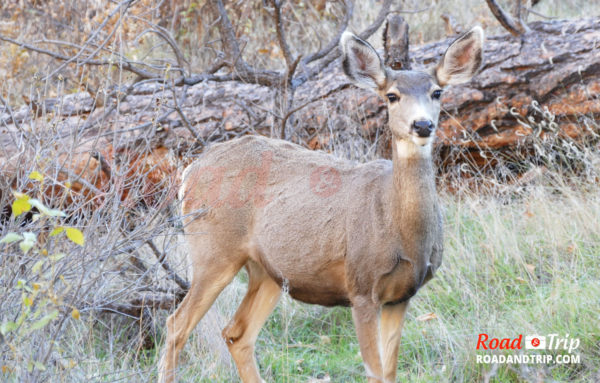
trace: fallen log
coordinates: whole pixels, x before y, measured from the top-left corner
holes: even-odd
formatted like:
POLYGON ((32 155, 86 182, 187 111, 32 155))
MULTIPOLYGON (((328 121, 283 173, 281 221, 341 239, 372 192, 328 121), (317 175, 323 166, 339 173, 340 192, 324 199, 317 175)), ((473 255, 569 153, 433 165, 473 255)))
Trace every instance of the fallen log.
MULTIPOLYGON (((447 88, 442 97, 443 110, 438 131, 441 162, 445 167, 466 162, 477 167, 488 166, 495 153, 521 152, 529 137, 551 132, 574 138, 597 135, 600 104, 597 95, 600 88, 600 56, 597 49, 600 39, 600 18, 529 23, 529 32, 518 37, 507 35, 487 37, 482 71, 469 84, 447 88)), ((200 152, 205 143, 248 133, 278 136, 282 116, 277 113, 276 90, 271 87, 234 81, 203 81, 191 86, 175 87, 143 82, 130 88, 117 105, 109 102, 102 107, 90 95, 83 93, 66 96, 59 100, 46 100, 42 108, 50 115, 55 134, 63 138, 71 137, 74 131, 103 149, 98 152, 110 162, 123 163, 117 157, 117 153, 127 153, 127 158, 140 162, 140 156, 131 156, 132 142, 153 143, 150 149, 162 148, 161 156, 200 152)), ((293 105, 287 118, 286 135, 288 139, 312 148, 333 149, 331 142, 344 135, 351 137, 361 136, 372 143, 380 156, 389 157, 389 141, 385 128, 387 113, 384 103, 370 93, 349 85, 336 60, 315 77, 297 88, 293 105)), ((4 160, 11 158, 10 149, 18 153, 19 143, 35 128, 40 108, 29 105, 16 110, 7 109, 0 115, 4 160)), ((451 40, 446 40, 410 49, 410 67, 420 69, 437 62, 451 40)), ((181 168, 171 161, 171 166, 154 167, 152 171, 169 173, 181 168)), ((79 150, 85 156, 99 149, 89 146, 79 150)), ((101 167, 101 160, 86 161, 94 169, 101 167)), ((163 173, 153 175, 152 179, 161 180, 163 173)), ((149 156, 153 150, 146 150, 144 156, 149 156)))

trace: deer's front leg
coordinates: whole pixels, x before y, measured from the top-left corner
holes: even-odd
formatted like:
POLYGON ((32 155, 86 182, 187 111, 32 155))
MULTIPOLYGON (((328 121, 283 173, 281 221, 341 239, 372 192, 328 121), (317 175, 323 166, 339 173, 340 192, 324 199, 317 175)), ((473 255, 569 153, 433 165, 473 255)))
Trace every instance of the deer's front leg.
POLYGON ((361 353, 369 383, 379 383, 383 382, 383 375, 382 366, 379 348, 380 348, 379 335, 379 312, 380 306, 372 302, 370 297, 358 297, 352 301, 352 313, 358 339, 361 353))
POLYGON ((398 360, 398 353, 405 313, 409 302, 407 301, 392 305, 384 305, 381 310, 380 326, 382 347, 383 351, 383 370, 385 383, 392 383, 396 381, 397 366, 398 360))

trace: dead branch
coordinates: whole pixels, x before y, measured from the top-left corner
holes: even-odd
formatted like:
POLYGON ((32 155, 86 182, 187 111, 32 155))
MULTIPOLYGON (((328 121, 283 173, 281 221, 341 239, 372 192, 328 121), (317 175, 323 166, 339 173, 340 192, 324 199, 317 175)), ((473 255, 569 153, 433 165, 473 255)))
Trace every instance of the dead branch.
MULTIPOLYGON (((496 0, 486 0, 487 5, 492 13, 502 26, 510 33, 515 36, 519 36, 529 31, 529 28, 519 19, 516 21, 507 13, 500 7, 496 0)), ((520 3, 521 0, 516 0, 520 3)))
MULTIPOLYGON (((111 12, 88 38, 84 43, 82 49, 73 56, 69 58, 57 68, 53 72, 45 77, 50 78, 61 70, 67 65, 72 62, 76 60, 85 52, 85 48, 89 43, 95 39, 98 34, 106 25, 110 19, 119 12, 120 12, 123 7, 126 9, 132 4, 133 0, 126 0, 116 5, 118 6, 111 12)), ((96 53, 101 50, 101 47, 105 45, 109 38, 107 38, 104 43, 88 56, 88 59, 95 56, 96 53)), ((112 33, 114 33, 119 28, 116 25, 112 33)), ((119 18, 119 23, 120 25, 121 18, 119 18)), ((83 61, 87 63, 87 59, 83 61)))
MULTIPOLYGON (((144 31, 136 38, 136 40, 146 33, 149 32, 155 33, 157 35, 167 43, 171 48, 176 58, 178 64, 181 71, 184 76, 186 75, 185 68, 185 64, 189 66, 189 62, 186 60, 184 55, 177 43, 166 29, 145 19, 133 16, 134 19, 141 21, 152 27, 144 31)), ((179 68, 172 68, 172 70, 176 70, 179 68)))
POLYGON ((171 279, 186 293, 189 289, 189 283, 182 278, 174 271, 166 260, 166 253, 160 251, 154 243, 152 239, 147 239, 146 243, 150 248, 155 255, 159 263, 167 273, 168 277, 171 279))
MULTIPOLYGON (((233 79, 241 80, 245 82, 254 83, 266 86, 279 86, 283 79, 282 74, 275 71, 267 70, 258 70, 252 67, 243 59, 240 47, 235 35, 234 29, 223 3, 222 0, 218 0, 211 4, 215 18, 218 19, 218 28, 221 36, 221 40, 228 60, 228 64, 233 73, 233 79)), ((188 82, 184 80, 185 84, 192 85, 188 82)), ((217 78, 220 76, 212 76, 217 78)))
POLYGON ((314 61, 322 58, 328 55, 333 49, 337 48, 340 39, 343 32, 347 29, 348 25, 353 13, 353 2, 349 0, 344 1, 345 7, 345 12, 344 17, 337 30, 334 38, 330 40, 328 44, 323 48, 318 51, 308 55, 302 60, 302 67, 314 61))
POLYGON ((292 67, 293 62, 297 60, 294 59, 287 41, 283 24, 281 8, 281 0, 269 0, 269 2, 274 8, 274 18, 277 34, 278 43, 285 59, 288 70, 292 67))
POLYGON ((96 151, 91 151, 90 156, 98 161, 100 165, 100 168, 105 175, 110 179, 112 175, 112 170, 110 165, 102 155, 100 152, 96 151))

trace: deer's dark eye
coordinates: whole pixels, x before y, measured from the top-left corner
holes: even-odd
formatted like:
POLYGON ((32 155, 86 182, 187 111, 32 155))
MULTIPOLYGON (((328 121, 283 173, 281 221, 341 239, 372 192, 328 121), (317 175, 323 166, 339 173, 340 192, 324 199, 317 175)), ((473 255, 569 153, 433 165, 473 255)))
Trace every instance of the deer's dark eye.
POLYGON ((388 93, 390 94, 386 94, 386 96, 389 102, 391 103, 395 102, 399 100, 399 96, 393 93, 388 93))
POLYGON ((442 90, 440 89, 436 89, 438 90, 433 91, 431 95, 431 98, 435 100, 439 100, 441 96, 442 92, 442 90))

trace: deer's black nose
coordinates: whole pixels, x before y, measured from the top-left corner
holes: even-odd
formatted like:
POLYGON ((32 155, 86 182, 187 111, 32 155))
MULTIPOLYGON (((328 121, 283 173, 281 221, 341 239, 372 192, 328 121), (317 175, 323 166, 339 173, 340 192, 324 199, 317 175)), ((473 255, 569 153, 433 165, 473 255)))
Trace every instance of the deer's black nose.
POLYGON ((413 122, 412 129, 419 137, 429 137, 433 131, 434 129, 434 124, 429 120, 419 120, 413 122))

